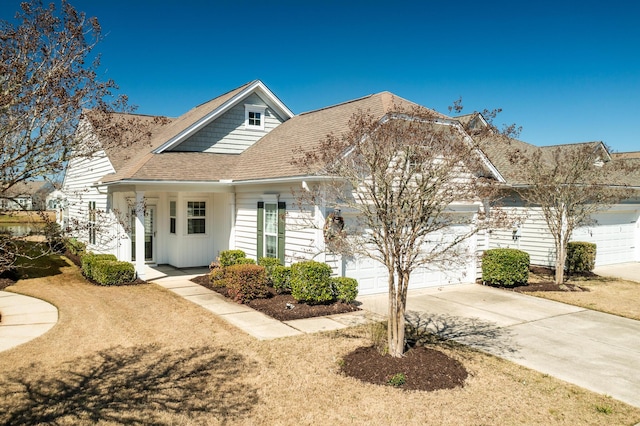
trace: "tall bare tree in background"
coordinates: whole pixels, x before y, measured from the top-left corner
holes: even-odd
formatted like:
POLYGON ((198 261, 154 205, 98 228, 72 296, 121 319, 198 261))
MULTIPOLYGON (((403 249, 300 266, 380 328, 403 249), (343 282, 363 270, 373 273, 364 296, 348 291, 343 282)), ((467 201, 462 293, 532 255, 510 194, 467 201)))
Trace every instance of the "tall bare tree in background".
POLYGON ((14 22, 0 21, 0 197, 9 197, 9 190, 19 183, 59 177, 71 156, 90 156, 105 146, 89 146, 76 136, 77 125, 84 119, 101 136, 101 140, 117 144, 130 143, 146 135, 144 123, 132 116, 128 123, 115 126, 110 116, 117 111, 130 112, 126 97, 113 95, 118 86, 112 81, 99 79, 100 57, 93 50, 103 37, 98 20, 77 11, 66 1, 62 0, 58 9, 52 4, 45 6, 38 0, 21 3, 21 11, 17 13, 14 22))
POLYGON ((574 230, 579 227, 593 224, 593 215, 632 195, 631 191, 626 184, 625 173, 632 172, 623 161, 611 159, 607 149, 601 142, 567 145, 543 149, 525 150, 513 149, 509 154, 511 162, 518 169, 524 184, 513 187, 523 200, 532 206, 539 206, 548 227, 554 239, 556 255, 555 268, 555 284, 562 284, 564 280, 564 272, 568 243, 574 230))
POLYGON ((405 313, 408 287, 412 272, 421 267, 433 268, 464 264, 475 253, 469 253, 463 243, 484 228, 494 225, 483 213, 482 201, 491 197, 496 183, 489 172, 484 158, 458 124, 430 110, 418 107, 408 108, 397 107, 382 119, 363 112, 355 114, 349 122, 348 131, 341 135, 329 135, 314 152, 301 152, 294 162, 305 167, 309 172, 326 176, 328 182, 299 195, 301 203, 322 203, 342 210, 347 218, 344 231, 330 233, 327 244, 332 251, 346 255, 366 257, 382 263, 387 268, 389 304, 388 347, 391 356, 401 357, 405 350, 405 313), (456 210, 456 205, 476 205, 480 212, 474 215, 456 210))

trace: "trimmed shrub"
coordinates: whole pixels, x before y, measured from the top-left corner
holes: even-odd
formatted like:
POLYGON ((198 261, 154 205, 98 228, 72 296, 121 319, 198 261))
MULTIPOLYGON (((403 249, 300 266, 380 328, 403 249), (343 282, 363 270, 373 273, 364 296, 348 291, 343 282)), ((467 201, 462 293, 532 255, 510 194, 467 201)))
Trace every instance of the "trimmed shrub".
POLYGON ((135 277, 135 269, 133 264, 128 262, 111 260, 97 260, 92 266, 92 272, 94 281, 104 286, 119 285, 134 281, 135 277))
POLYGON ((273 269, 271 273, 271 277, 272 285, 278 293, 291 293, 291 284, 290 280, 291 274, 291 269, 292 268, 280 265, 276 265, 273 269))
POLYGON ((268 280, 272 281, 272 277, 274 268, 277 266, 281 266, 280 260, 278 258, 266 257, 261 257, 258 261, 258 265, 263 266, 265 267, 267 275, 268 280))
POLYGON ((265 298, 268 294, 268 289, 266 275, 266 271, 264 267, 258 265, 242 264, 237 264, 225 268, 225 280, 228 291, 231 298, 240 303, 244 303, 257 298, 265 298))
POLYGON ((86 244, 74 238, 68 238, 64 240, 65 246, 68 251, 72 254, 76 256, 84 256, 86 253, 86 244))
POLYGON ((290 282, 291 284, 291 294, 297 301, 312 304, 320 304, 329 302, 334 300, 331 277, 331 268, 327 264, 314 261, 304 261, 292 265, 290 282))
POLYGON ((225 268, 221 267, 219 263, 212 263, 210 266, 210 270, 209 277, 210 281, 214 286, 219 287, 226 287, 225 274, 225 268))
POLYGON ((482 258, 482 279, 484 283, 491 285, 513 286, 527 283, 529 274, 530 257, 528 253, 515 249, 502 248, 500 249, 493 249, 485 251, 482 258))
POLYGON ((567 246, 567 259, 566 257, 567 271, 570 273, 577 273, 590 272, 595 268, 596 250, 596 244, 587 242, 569 242, 567 246))
POLYGON ((226 267, 237 264, 239 263, 239 259, 245 259, 246 255, 244 251, 240 250, 226 250, 221 252, 220 251, 220 255, 218 259, 221 266, 226 267))
POLYGON ((333 287, 336 299, 340 301, 345 303, 349 303, 353 302, 356 298, 358 293, 358 284, 357 280, 352 278, 346 277, 334 277, 330 280, 332 280, 333 287))
MULTIPOLYGON (((256 265, 256 261, 254 259, 250 258, 243 257, 237 259, 235 265, 244 265, 242 264, 249 265, 256 265)), ((229 265, 232 266, 234 265, 229 265)))
POLYGON ((93 275, 93 268, 96 263, 97 262, 105 260, 117 261, 116 255, 110 254, 102 254, 86 253, 81 260, 81 268, 84 276, 90 279, 95 279, 93 275))

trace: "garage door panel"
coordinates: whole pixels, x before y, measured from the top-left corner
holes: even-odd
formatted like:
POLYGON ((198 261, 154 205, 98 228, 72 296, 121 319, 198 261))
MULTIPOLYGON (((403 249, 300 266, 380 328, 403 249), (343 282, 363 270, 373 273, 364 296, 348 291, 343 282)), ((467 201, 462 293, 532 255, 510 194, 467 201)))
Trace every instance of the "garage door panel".
MULTIPOLYGON (((370 294, 383 293, 388 290, 388 276, 386 268, 383 264, 372 260, 368 258, 348 259, 345 264, 345 276, 358 279, 359 287, 359 294, 370 294)), ((430 269, 424 268, 419 268, 414 271, 410 277, 409 288, 414 289, 447 285, 473 281, 475 277, 468 277, 466 273, 470 270, 469 263, 461 262, 455 265, 452 265, 443 269, 435 268, 430 269)), ((452 228, 452 232, 443 235, 443 240, 452 240, 454 232, 466 232, 467 227, 452 228)), ((471 251, 475 245, 471 239, 461 244, 463 249, 471 251)), ((428 245, 425 245, 425 250, 428 250, 428 245)))
POLYGON ((583 241, 595 243, 597 248, 596 257, 596 265, 598 266, 637 261, 636 256, 637 228, 638 212, 617 212, 613 213, 601 213, 595 216, 596 224, 588 227, 577 228, 572 235, 572 241, 583 241))

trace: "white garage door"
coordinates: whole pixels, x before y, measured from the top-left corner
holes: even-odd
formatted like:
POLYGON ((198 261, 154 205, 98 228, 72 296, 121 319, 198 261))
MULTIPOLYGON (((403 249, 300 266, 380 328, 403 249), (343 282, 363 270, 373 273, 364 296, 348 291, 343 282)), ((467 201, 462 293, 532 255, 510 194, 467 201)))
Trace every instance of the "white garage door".
POLYGON ((596 266, 638 261, 636 253, 637 228, 638 212, 614 212, 612 213, 602 213, 595 216, 597 224, 592 226, 576 229, 572 237, 572 241, 585 241, 595 243, 597 251, 596 256, 596 266))
MULTIPOLYGON (((468 253, 468 262, 461 262, 444 270, 422 268, 413 272, 410 279, 409 288, 414 289, 472 282, 475 280, 475 256, 473 252, 475 247, 475 236, 462 243, 461 248, 468 253)), ((383 264, 367 258, 351 259, 345 261, 345 276, 357 279, 359 284, 359 295, 384 293, 388 291, 388 276, 386 268, 383 264)), ((464 232, 468 227, 453 227, 449 237, 456 232, 464 232)))

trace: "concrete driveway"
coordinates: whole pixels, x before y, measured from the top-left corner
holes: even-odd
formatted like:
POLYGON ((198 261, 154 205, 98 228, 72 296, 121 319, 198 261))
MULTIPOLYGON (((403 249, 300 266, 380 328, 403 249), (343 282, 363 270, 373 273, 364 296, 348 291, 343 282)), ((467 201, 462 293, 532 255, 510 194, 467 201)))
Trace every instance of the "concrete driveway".
MULTIPOLYGON (((449 338, 596 392, 607 395, 640 408, 640 322, 517 293, 474 284, 466 284, 408 292, 407 319, 418 327, 426 328, 444 337, 449 338)), ((362 308, 383 315, 387 314, 387 295, 359 296, 362 308)))
POLYGON ((613 277, 638 282, 640 282, 640 262, 630 262, 621 264, 601 266, 595 268, 593 272, 598 275, 608 277, 613 277))

